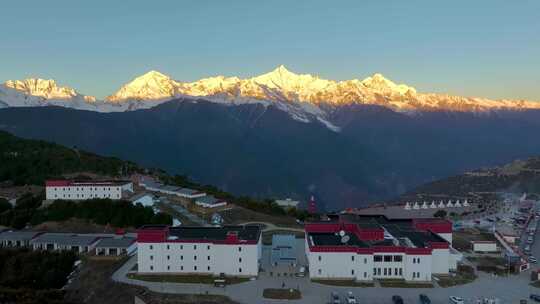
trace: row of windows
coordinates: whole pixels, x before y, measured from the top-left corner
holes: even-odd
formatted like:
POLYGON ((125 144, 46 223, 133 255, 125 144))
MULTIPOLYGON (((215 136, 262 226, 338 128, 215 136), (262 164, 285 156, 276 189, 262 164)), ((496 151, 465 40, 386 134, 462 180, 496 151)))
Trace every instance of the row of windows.
MULTIPOLYGON (((90 198, 106 197, 110 198, 113 196, 110 194, 100 195, 94 194, 96 195, 91 194, 87 196, 90 198)), ((81 195, 77 194, 73 196, 75 197, 73 198, 83 198, 86 196, 82 194, 81 195)), ((67 198, 71 198, 71 195, 69 194, 67 194, 67 198)), ((63 194, 63 198, 66 198, 66 194, 63 194)), ((55 194, 55 198, 58 198, 58 196, 59 195, 55 194)), ((119 193, 118 195, 117 193, 116 197, 120 197, 119 193)))
MULTIPOLYGON (((60 190, 65 191, 74 191, 72 190, 79 191, 83 191, 89 189, 91 191, 98 191, 98 190, 97 186, 96 188, 89 187, 91 188, 86 187, 84 188, 77 188, 73 189, 65 188, 60 188, 60 190)), ((99 190, 106 191, 104 190, 110 191, 112 191, 111 190, 110 186, 109 188, 103 188, 99 190)), ((54 191, 58 191, 58 188, 54 188, 54 191)), ((116 190, 119 190, 119 188, 116 188, 116 190)))
POLYGON ((413 258, 413 264, 419 264, 420 262, 420 258, 413 258))
MULTIPOLYGON (((149 249, 152 250, 154 249, 153 245, 149 245, 149 249)), ((167 245, 166 248, 168 250, 172 249, 171 248, 170 245, 167 245)), ((180 250, 183 250, 184 249, 184 245, 180 245, 180 250)), ((193 245, 193 249, 196 250, 197 250, 197 245, 193 245)), ((238 251, 240 252, 242 251, 242 247, 238 247, 238 251)), ((210 250, 210 245, 207 245, 207 250, 210 250)))
POLYGON ((413 272, 413 278, 420 278, 420 272, 413 272))
POLYGON ((392 269, 394 272, 393 276, 401 276, 403 275, 403 271, 402 268, 393 268, 395 269, 389 268, 374 268, 373 271, 373 275, 382 276, 380 275, 387 276, 392 276, 392 269))
MULTIPOLYGON (((197 271, 199 267, 195 266, 193 268, 194 271, 197 271)), ((152 271, 154 270, 154 266, 151 265, 150 268, 151 272, 152 271)), ((207 266, 207 271, 211 271, 211 267, 209 266, 207 266)), ((242 273, 242 268, 238 268, 238 272, 241 273, 242 273)), ((183 271, 184 269, 184 267, 182 266, 180 266, 180 270, 183 271)), ((167 268, 167 270, 170 270, 171 269, 170 265, 168 265, 167 268)))
MULTIPOLYGON (((242 259, 240 256, 238 259, 239 263, 243 262, 242 261, 242 259)), ((150 260, 154 260, 154 256, 152 255, 150 255, 150 260)), ((170 260, 170 255, 168 255, 166 256, 167 260, 170 260)), ((193 256, 193 260, 197 260, 197 256, 195 256, 197 255, 193 256)), ((211 257, 209 256, 207 256, 207 260, 210 261, 211 257)), ((180 258, 180 260, 184 260, 183 257, 183 255, 181 255, 180 258)))
POLYGON ((374 258, 374 262, 402 262, 403 256, 399 255, 379 255, 375 255, 374 258))

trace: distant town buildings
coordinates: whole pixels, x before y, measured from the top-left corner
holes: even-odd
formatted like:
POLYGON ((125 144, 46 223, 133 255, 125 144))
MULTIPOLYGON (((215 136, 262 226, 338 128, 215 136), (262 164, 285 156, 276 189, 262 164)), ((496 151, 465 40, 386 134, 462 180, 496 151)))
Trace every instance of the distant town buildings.
POLYGON ((206 193, 196 190, 174 186, 168 185, 164 185, 161 183, 156 181, 154 178, 146 176, 139 176, 139 185, 149 191, 161 193, 171 195, 177 195, 175 196, 191 199, 193 199, 201 197, 206 196, 206 193))
POLYGON ((129 196, 125 193, 133 193, 133 185, 131 181, 80 181, 58 180, 49 180, 45 182, 46 192, 46 200, 56 200, 60 199, 67 200, 85 200, 98 198, 103 199, 121 199, 129 196))
POLYGON ((138 272, 149 274, 206 274, 218 276, 222 274, 229 276, 248 277, 258 276, 259 265, 262 253, 261 231, 259 226, 192 227, 172 227, 157 225, 143 226, 137 231, 138 253, 138 272))

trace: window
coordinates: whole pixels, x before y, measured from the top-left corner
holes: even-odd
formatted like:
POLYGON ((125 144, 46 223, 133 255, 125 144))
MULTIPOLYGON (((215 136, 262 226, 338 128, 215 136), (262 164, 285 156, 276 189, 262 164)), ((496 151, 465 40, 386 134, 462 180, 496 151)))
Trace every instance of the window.
POLYGON ((382 256, 380 255, 375 255, 374 258, 374 262, 382 262, 382 256))
POLYGON ((167 266, 167 270, 170 270, 170 266, 167 266))
POLYGON ((153 260, 153 255, 150 255, 150 260, 153 260))
POLYGON ((399 268, 399 275, 402 276, 403 275, 402 268, 399 268))
POLYGON ((381 273, 381 268, 377 268, 377 275, 379 275, 380 277, 381 273))
POLYGON ((416 262, 416 258, 413 258, 412 263, 415 264, 416 262))
POLYGON ((392 262, 392 257, 393 256, 388 255, 384 256, 384 262, 392 262))
POLYGON ((373 274, 374 276, 377 275, 377 269, 375 268, 373 268, 373 274))
POLYGON ((351 256, 351 261, 354 261, 355 260, 355 256, 351 256))
POLYGON ((364 278, 367 278, 367 272, 364 272, 364 278))
POLYGON ((181 245, 180 248, 180 250, 183 250, 183 245, 181 245))
POLYGON ((210 245, 207 245, 207 250, 210 250, 210 245))
POLYGON ((364 264, 367 264, 367 258, 364 258, 364 264))
POLYGON ((242 271, 242 268, 239 268, 239 273, 243 272, 242 271))
POLYGON ((241 252, 242 250, 242 248, 240 247, 238 247, 238 251, 241 252))
POLYGON ((180 260, 183 260, 183 255, 181 255, 180 258, 180 260))
POLYGON ((167 260, 170 260, 170 256, 168 254, 167 256, 167 260))
POLYGON ((239 260, 240 264, 242 262, 242 258, 240 256, 239 260))
POLYGON ((153 245, 150 245, 149 248, 151 250, 153 250, 153 245))
POLYGON ((420 262, 420 258, 417 258, 417 262, 419 265, 420 262))
POLYGON ((416 278, 416 272, 413 272, 413 278, 416 278))
POLYGON ((402 256, 400 255, 395 255, 393 258, 394 262, 402 262, 402 256))
POLYGON ((384 268, 384 276, 388 275, 387 274, 387 268, 384 268))
POLYGON ((183 271, 183 266, 182 267, 181 265, 180 270, 183 271))
POLYGON ((197 245, 194 245, 193 248, 195 251, 197 249, 197 245))
POLYGON ((207 260, 210 260, 210 256, 207 256, 207 260))
POLYGON ((170 250, 170 245, 165 246, 167 247, 167 250, 170 250))
POLYGON ((320 256, 318 256, 318 260, 321 261, 322 259, 322 257, 320 256))
POLYGON ((194 270, 197 271, 197 266, 194 266, 194 270))
POLYGON ((397 276, 398 274, 398 268, 395 268, 394 271, 394 275, 397 276))
POLYGON ((207 266, 207 270, 210 271, 210 266, 207 266))
POLYGON ((194 260, 197 260, 197 256, 194 256, 194 260))
POLYGON ((351 270, 351 275, 354 275, 354 269, 351 270))
POLYGON ((323 272, 322 271, 321 269, 318 269, 318 273, 319 275, 323 272))
POLYGON ((153 270, 154 269, 153 266, 150 266, 150 270, 153 270))

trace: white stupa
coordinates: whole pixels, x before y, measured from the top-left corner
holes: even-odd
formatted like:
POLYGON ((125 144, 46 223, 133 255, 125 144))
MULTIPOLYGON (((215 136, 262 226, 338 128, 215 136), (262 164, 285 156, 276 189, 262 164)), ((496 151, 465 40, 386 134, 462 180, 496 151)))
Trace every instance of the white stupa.
POLYGON ((432 201, 431 205, 430 203, 430 208, 435 209, 433 208, 437 208, 437 205, 436 207, 435 201, 432 201))
POLYGON ((460 200, 457 200, 455 204, 455 207, 462 207, 461 202, 460 204, 460 200))
POLYGON ((424 201, 421 208, 424 209, 428 209, 428 205, 426 201, 424 201))
POLYGON ((419 209, 419 205, 418 202, 415 202, 413 206, 413 209, 418 210, 419 209))
POLYGON ((410 210, 411 208, 411 206, 409 202, 406 202, 404 209, 406 210, 410 210))
POLYGON ((465 199, 463 203, 463 206, 466 207, 470 206, 467 199, 465 199))
POLYGON ((449 200, 447 205, 445 206, 449 208, 455 207, 454 206, 451 200, 449 200))
POLYGON ((438 206, 438 208, 445 208, 445 205, 443 201, 441 200, 438 206))

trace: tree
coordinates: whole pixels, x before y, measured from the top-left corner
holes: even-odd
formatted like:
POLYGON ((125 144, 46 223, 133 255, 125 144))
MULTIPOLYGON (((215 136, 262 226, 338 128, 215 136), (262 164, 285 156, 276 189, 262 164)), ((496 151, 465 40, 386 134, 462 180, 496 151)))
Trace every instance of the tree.
POLYGON ((447 216, 447 212, 444 210, 437 210, 439 211, 435 212, 434 217, 443 218, 445 218, 447 216))
POLYGON ((4 211, 11 210, 12 206, 11 205, 6 199, 2 198, 0 198, 0 214, 4 212, 4 211))

